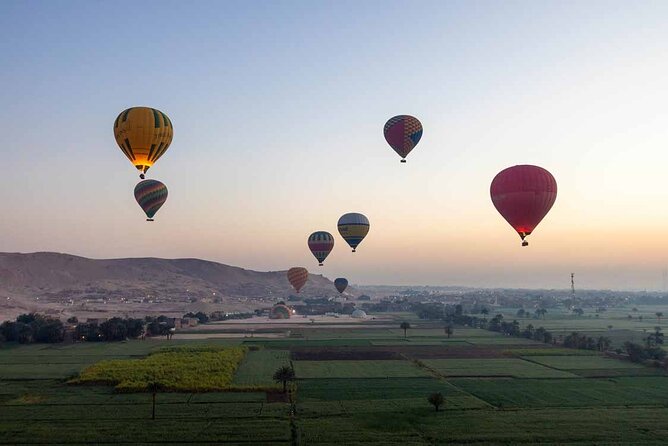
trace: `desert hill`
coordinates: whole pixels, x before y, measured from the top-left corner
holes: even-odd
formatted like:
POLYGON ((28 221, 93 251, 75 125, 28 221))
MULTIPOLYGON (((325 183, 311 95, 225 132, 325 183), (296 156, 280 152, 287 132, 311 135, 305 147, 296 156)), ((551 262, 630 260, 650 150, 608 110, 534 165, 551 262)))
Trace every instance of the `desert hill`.
MULTIPOLYGON (((25 311, 37 311, 68 314, 127 313, 155 312, 176 313, 194 310, 212 311, 216 310, 231 311, 250 310, 285 299, 294 292, 287 280, 285 271, 260 272, 198 259, 162 259, 158 258, 92 259, 67 254, 40 252, 31 254, 0 253, 0 315, 3 319, 25 311)), ((321 275, 310 274, 308 282, 300 294, 304 297, 333 297, 338 295, 332 282, 321 275)))

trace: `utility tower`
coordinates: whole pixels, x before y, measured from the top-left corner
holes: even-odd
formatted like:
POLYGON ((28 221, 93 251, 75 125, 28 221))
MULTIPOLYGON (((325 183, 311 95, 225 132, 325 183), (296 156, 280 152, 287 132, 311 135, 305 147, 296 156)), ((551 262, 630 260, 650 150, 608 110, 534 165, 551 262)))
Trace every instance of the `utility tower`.
POLYGON ((575 295, 574 278, 574 273, 571 273, 571 293, 574 298, 575 295))

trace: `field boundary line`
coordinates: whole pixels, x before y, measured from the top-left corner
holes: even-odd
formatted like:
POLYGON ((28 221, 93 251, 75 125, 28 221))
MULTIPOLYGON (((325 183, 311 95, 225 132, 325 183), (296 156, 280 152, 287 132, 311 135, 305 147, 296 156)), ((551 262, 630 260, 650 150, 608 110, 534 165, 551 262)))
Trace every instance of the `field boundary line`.
POLYGON ((416 366, 425 370, 430 373, 433 377, 446 383, 464 394, 469 395, 475 399, 482 402, 485 405, 491 408, 498 409, 497 407, 476 395, 465 390, 456 385, 451 382, 443 375, 434 369, 430 367, 422 361, 418 359, 409 360, 404 354, 400 354, 408 360, 412 361, 416 366))

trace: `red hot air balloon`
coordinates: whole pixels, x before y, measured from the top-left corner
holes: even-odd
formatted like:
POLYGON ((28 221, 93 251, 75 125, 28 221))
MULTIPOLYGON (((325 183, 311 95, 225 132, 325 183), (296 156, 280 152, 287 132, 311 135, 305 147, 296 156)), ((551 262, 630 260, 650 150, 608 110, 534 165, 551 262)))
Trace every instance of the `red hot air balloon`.
POLYGON ((323 262, 332 250, 334 245, 334 239, 332 235, 325 231, 318 231, 311 234, 308 239, 308 247, 319 262, 319 266, 323 266, 323 262))
POLYGON ((490 193, 492 201, 497 210, 518 233, 523 241, 522 246, 528 245, 525 237, 532 233, 535 228, 550 210, 556 200, 557 192, 557 186, 556 181, 550 172, 540 167, 531 165, 518 165, 506 169, 497 174, 490 185, 490 193))
POLYGON ((423 133, 423 129, 422 125, 418 119, 409 115, 398 115, 388 120, 384 127, 384 136, 389 145, 402 157, 401 163, 406 163, 405 159, 421 139, 423 133))
POLYGON ((306 283, 308 279, 308 272, 306 268, 300 267, 293 267, 288 270, 287 275, 288 280, 292 286, 293 286, 297 293, 299 293, 301 289, 306 283))

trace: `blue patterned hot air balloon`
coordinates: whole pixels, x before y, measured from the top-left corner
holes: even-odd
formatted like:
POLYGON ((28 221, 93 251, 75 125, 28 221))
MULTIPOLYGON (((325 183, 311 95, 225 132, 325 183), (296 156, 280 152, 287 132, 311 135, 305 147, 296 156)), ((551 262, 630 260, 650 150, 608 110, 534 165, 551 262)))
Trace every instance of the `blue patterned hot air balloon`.
POLYGON ((334 283, 335 287, 339 293, 343 293, 344 292, 348 285, 348 280, 344 278, 335 278, 334 283))
POLYGON ((147 216, 147 221, 153 221, 153 217, 166 201, 168 194, 167 187, 160 181, 150 179, 139 182, 134 189, 134 193, 136 200, 147 216))

